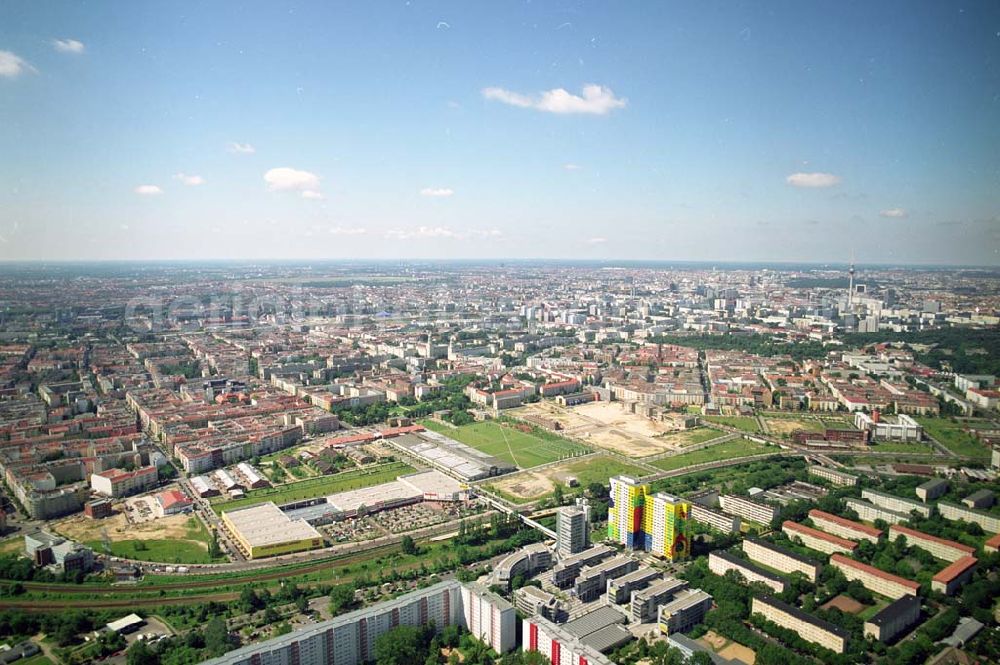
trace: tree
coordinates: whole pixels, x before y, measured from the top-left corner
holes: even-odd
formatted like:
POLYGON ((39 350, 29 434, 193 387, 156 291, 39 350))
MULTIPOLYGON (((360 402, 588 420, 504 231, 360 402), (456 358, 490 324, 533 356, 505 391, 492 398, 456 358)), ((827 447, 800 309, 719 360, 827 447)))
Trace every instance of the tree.
POLYGON ((402 552, 407 555, 416 555, 419 553, 419 549, 411 536, 407 535, 402 538, 401 543, 402 552))
POLYGON ((126 655, 126 661, 127 665, 159 665, 160 661, 158 654, 151 650, 145 642, 141 641, 136 641, 129 648, 126 655))
POLYGON ((557 505, 562 505, 564 500, 564 492, 562 484, 557 482, 555 484, 553 496, 554 500, 557 505))
POLYGON ((228 631, 225 620, 218 616, 214 616, 205 626, 204 635, 205 646, 211 656, 220 656, 226 653, 233 646, 233 642, 228 631))
POLYGON ((349 584, 341 584, 333 587, 330 592, 330 608, 331 614, 336 615, 352 607, 355 603, 354 586, 349 584))
POLYGON ((375 642, 375 660, 377 665, 411 665, 425 661, 427 645, 430 643, 429 634, 433 627, 421 628, 411 626, 397 626, 377 638, 375 642))

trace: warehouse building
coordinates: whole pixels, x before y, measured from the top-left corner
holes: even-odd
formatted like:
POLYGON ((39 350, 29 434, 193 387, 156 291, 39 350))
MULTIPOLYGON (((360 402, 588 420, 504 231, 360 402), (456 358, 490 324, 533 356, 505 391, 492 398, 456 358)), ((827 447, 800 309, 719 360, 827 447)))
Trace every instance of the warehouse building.
POLYGON ((246 557, 253 559, 315 549, 323 546, 323 538, 319 532, 303 519, 292 519, 271 501, 263 504, 222 513, 221 521, 246 557))
POLYGON ((867 540, 876 545, 883 532, 876 528, 816 509, 811 509, 808 515, 815 527, 830 534, 854 541, 867 540))
POLYGON ((995 496, 993 492, 987 489, 981 489, 974 492, 968 496, 962 499, 961 503, 971 509, 985 509, 991 507, 995 501, 995 496))
POLYGON ((810 581, 816 583, 821 569, 821 564, 776 545, 760 540, 748 537, 743 542, 743 550, 751 560, 786 573, 800 572, 810 581))
POLYGON ((838 653, 845 653, 848 639, 848 633, 839 627, 810 615, 799 609, 770 596, 753 597, 751 610, 751 614, 760 614, 766 619, 782 627, 796 632, 802 639, 814 643, 838 653))
POLYGON ((791 540, 800 542, 811 549, 828 554, 839 553, 850 554, 858 547, 857 542, 829 534, 807 526, 787 520, 782 524, 782 530, 791 540))
POLYGON ((762 569, 748 561, 744 560, 726 552, 714 551, 709 554, 709 569, 717 575, 724 576, 726 572, 733 570, 740 574, 748 583, 759 582, 771 588, 777 593, 782 593, 788 584, 783 578, 762 569))
POLYGON ((978 561, 974 556, 967 556, 952 563, 932 577, 931 586, 933 590, 949 596, 953 595, 972 578, 978 561))
POLYGON ((953 541, 941 538, 899 525, 893 525, 889 528, 890 538, 894 540, 901 536, 905 538, 908 546, 918 547, 928 552, 937 558, 945 561, 952 562, 975 554, 975 548, 953 541))
POLYGON ((885 572, 867 564, 848 558, 840 554, 833 554, 830 559, 830 564, 840 570, 849 581, 858 580, 870 591, 896 600, 906 595, 914 596, 918 595, 920 585, 913 581, 885 572))
POLYGON ((864 636, 886 643, 891 642, 906 632, 920 621, 921 611, 921 603, 919 598, 907 595, 896 600, 884 608, 864 623, 864 636))

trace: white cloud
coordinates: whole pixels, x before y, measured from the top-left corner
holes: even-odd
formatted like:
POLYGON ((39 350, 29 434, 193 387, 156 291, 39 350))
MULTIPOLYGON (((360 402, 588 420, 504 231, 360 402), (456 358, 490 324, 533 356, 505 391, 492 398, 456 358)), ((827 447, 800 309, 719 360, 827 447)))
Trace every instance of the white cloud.
POLYGON ((173 176, 174 179, 179 181, 188 186, 200 186, 206 182, 202 176, 196 175, 190 175, 182 173, 178 173, 173 176))
POLYGON ((256 152, 254 146, 248 143, 231 142, 227 146, 227 151, 234 154, 252 154, 256 152))
POLYGON ((367 229, 362 227, 334 227, 329 229, 329 233, 332 235, 347 236, 355 236, 367 234, 367 229))
POLYGON ((582 166, 572 163, 563 164, 563 168, 568 171, 577 171, 582 170, 582 166))
POLYGON ((905 218, 908 216, 908 212, 904 209, 900 208, 891 208, 880 211, 880 216, 886 218, 905 218))
POLYGON ((602 244, 607 242, 607 238, 601 237, 593 237, 586 240, 587 243, 593 245, 602 244))
POLYGON ((627 99, 616 97, 610 88, 594 84, 586 84, 582 90, 582 96, 575 95, 562 88, 553 89, 534 95, 527 95, 496 87, 489 87, 482 90, 483 98, 522 108, 530 108, 541 111, 559 114, 588 114, 605 115, 618 108, 627 106, 627 99))
POLYGON ((312 200, 325 200, 325 196, 320 192, 313 190, 304 190, 301 194, 302 198, 312 200))
POLYGON ((268 170, 263 177, 270 191, 300 191, 305 198, 313 198, 320 191, 320 177, 310 172, 286 167, 280 167, 268 170))
POLYGON ((416 238, 458 238, 459 234, 447 227, 433 227, 421 226, 413 229, 392 229, 385 232, 385 237, 391 239, 404 240, 416 238))
POLYGON ((816 172, 808 173, 801 172, 794 173, 786 177, 786 182, 792 186, 802 188, 826 188, 834 186, 841 182, 840 176, 828 173, 816 172))
POLYGON ((0 50, 0 77, 11 78, 15 78, 26 72, 36 72, 37 70, 26 61, 12 52, 0 50))
POLYGON ((56 51, 63 53, 80 54, 85 51, 85 45, 80 41, 73 39, 56 39, 52 42, 56 51))
POLYGON ((160 195, 164 192, 159 186, 150 184, 144 184, 135 187, 133 191, 138 195, 147 196, 155 196, 160 195))
POLYGON ((454 190, 450 188, 434 188, 428 187, 420 190, 420 195, 425 197, 440 198, 444 198, 453 196, 454 190))

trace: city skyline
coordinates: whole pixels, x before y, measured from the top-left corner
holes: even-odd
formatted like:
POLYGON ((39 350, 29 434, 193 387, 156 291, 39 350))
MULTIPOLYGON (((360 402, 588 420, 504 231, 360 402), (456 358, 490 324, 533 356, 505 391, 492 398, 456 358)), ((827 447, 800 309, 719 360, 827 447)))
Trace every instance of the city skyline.
POLYGON ((1000 73, 991 57, 1000 43, 1000 8, 987 2, 970 6, 848 3, 833 11, 787 3, 772 5, 647 6, 625 13, 600 4, 493 7, 408 3, 337 7, 254 3, 242 13, 188 5, 116 8, 17 2, 0 9, 0 189, 0 260, 318 259, 565 259, 848 264, 886 264, 995 266, 1000 245, 1000 133, 995 122, 1000 73))

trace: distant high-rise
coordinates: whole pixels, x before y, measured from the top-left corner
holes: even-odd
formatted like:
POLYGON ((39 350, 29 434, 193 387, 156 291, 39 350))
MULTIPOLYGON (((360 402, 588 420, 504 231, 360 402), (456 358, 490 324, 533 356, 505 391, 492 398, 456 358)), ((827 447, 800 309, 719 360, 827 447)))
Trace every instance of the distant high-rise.
POLYGON ((556 526, 557 538, 557 553, 562 556, 568 556, 582 551, 589 546, 589 535, 590 507, 585 499, 578 499, 576 505, 562 507, 558 509, 556 526))

